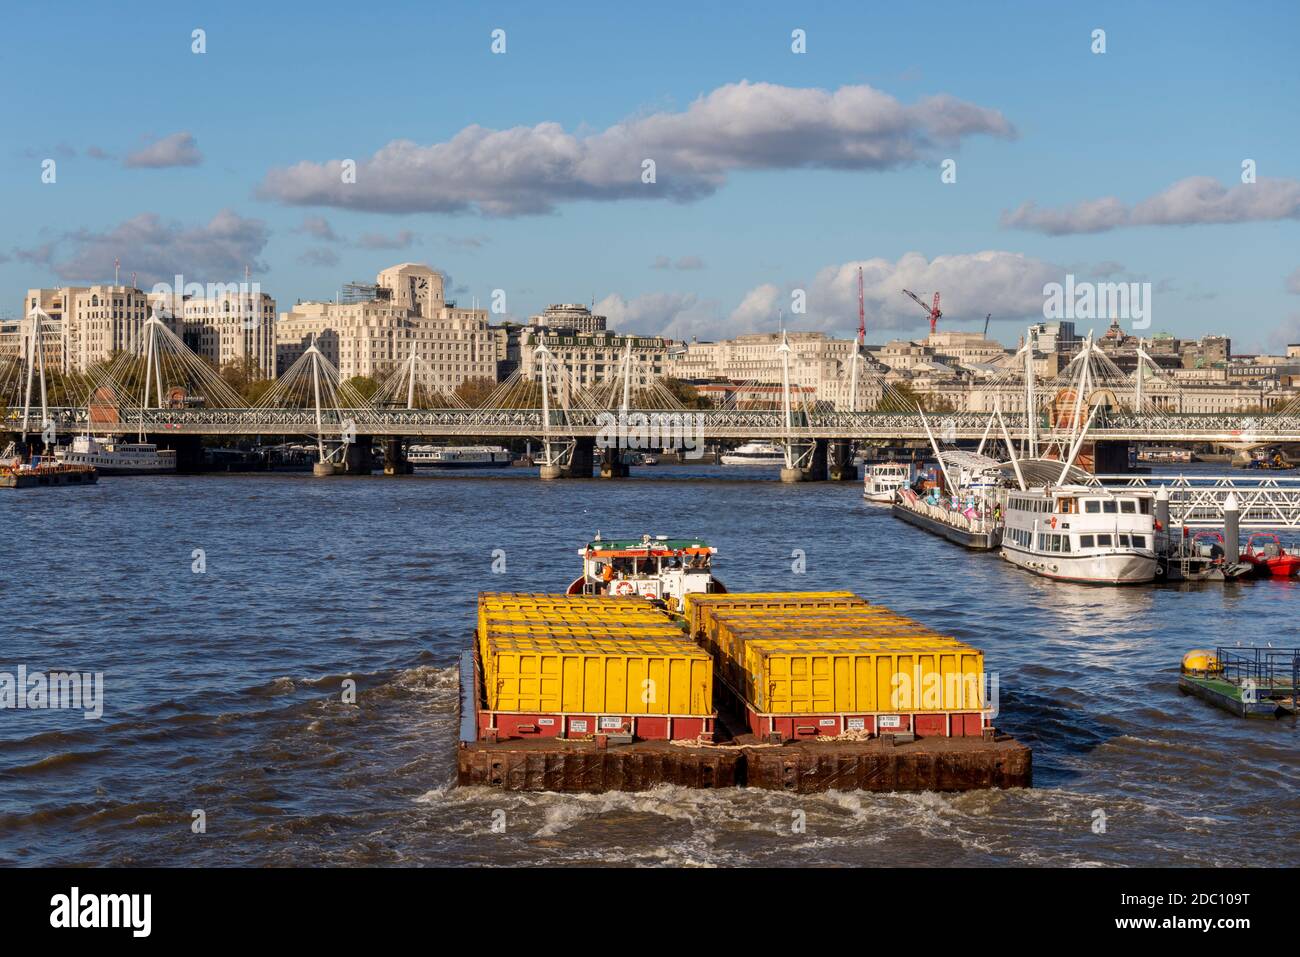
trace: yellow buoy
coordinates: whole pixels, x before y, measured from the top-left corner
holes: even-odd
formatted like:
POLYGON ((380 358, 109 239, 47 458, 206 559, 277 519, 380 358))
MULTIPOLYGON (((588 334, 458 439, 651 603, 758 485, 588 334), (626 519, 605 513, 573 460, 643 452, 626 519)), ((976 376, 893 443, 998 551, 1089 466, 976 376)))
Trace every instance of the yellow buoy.
POLYGON ((1212 651, 1198 649, 1187 652, 1182 659, 1182 672, 1187 673, 1214 673, 1222 670, 1220 663, 1212 651))

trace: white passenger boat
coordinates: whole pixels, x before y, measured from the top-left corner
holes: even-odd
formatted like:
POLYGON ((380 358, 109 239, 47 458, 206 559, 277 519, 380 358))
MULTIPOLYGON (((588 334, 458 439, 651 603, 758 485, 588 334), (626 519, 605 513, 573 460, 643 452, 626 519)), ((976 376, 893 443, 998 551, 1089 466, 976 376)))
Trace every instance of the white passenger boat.
POLYGON ((915 464, 890 462, 870 466, 864 477, 863 499, 875 503, 888 504, 892 503, 900 489, 912 485, 916 477, 915 464))
POLYGON ((135 475, 175 473, 177 465, 176 451, 172 450, 159 450, 155 444, 139 441, 127 441, 111 437, 98 438, 85 435, 75 437, 70 445, 55 449, 55 457, 61 464, 93 467, 102 475, 135 475))
POLYGON ((731 466, 784 466, 786 463, 783 446, 769 442, 748 442, 721 456, 721 464, 731 466))
POLYGON ((1003 511, 1002 557, 1016 565, 1041 576, 1057 580, 1101 584, 1133 584, 1151 582, 1157 575, 1153 505, 1154 493, 1148 490, 1114 489, 1077 484, 1008 490, 1003 511))
POLYGON ((503 468, 511 465, 511 454, 506 448, 493 446, 446 446, 419 445, 408 448, 407 461, 416 468, 503 468))

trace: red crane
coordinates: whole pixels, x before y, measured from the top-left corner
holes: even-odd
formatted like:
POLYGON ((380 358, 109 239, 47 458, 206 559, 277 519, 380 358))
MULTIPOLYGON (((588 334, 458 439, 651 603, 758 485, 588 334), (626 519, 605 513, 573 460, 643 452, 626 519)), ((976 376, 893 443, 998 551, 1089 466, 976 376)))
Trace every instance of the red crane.
POLYGON ((940 308, 940 293, 936 291, 933 298, 933 306, 927 306, 923 300, 914 293, 904 288, 902 292, 914 301, 924 310, 928 313, 930 325, 930 332, 932 336, 936 332, 937 322, 942 315, 940 308))
POLYGON ((857 343, 859 348, 863 347, 865 340, 865 322, 864 299, 863 272, 861 265, 858 270, 859 325, 857 343))

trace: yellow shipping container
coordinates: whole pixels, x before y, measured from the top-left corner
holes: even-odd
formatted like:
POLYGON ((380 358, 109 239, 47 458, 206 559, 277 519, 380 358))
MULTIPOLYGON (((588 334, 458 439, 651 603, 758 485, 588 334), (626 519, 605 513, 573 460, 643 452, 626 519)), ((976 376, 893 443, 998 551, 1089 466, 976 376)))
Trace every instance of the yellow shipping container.
POLYGON ((582 714, 658 714, 705 715, 713 713, 712 663, 708 655, 692 643, 679 640, 630 641, 577 639, 556 641, 522 640, 505 637, 490 641, 487 654, 491 675, 487 685, 489 707, 493 710, 582 714))
POLYGON ((738 689, 757 710, 774 713, 808 713, 974 711, 983 708, 983 653, 966 645, 943 648, 900 650, 880 650, 847 642, 823 649, 800 647, 780 639, 758 639, 744 643, 744 687, 738 689))
POLYGON ((671 619, 661 611, 650 606, 639 599, 636 603, 620 604, 580 604, 528 605, 517 603, 480 602, 478 613, 478 628, 481 635, 487 629, 489 620, 535 621, 539 623, 633 621, 653 623, 670 623, 671 619))
POLYGON ((851 592, 843 591, 827 592, 767 592, 688 594, 685 598, 685 612, 692 635, 699 635, 704 628, 709 614, 725 610, 758 609, 842 608, 866 606, 867 602, 851 592))

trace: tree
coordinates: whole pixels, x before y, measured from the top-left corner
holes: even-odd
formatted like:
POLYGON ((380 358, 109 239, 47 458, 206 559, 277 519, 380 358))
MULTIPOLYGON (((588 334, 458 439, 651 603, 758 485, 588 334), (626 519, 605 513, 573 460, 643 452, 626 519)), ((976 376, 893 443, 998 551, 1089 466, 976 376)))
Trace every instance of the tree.
POLYGON ((477 377, 464 380, 454 390, 457 397, 468 406, 472 408, 477 408, 486 400, 497 387, 498 383, 493 379, 486 377, 477 377))

